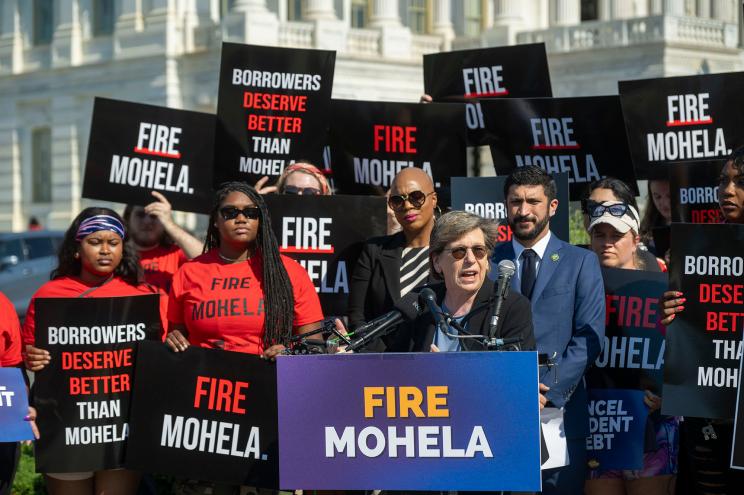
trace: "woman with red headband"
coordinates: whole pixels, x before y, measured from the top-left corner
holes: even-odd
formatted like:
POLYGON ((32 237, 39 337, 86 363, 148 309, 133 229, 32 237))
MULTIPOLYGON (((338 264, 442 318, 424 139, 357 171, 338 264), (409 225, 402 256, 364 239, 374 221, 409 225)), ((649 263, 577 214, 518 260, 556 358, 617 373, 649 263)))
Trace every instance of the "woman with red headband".
MULTIPOLYGON (((128 240, 121 217, 115 212, 107 208, 91 207, 85 209, 76 217, 67 231, 58 253, 58 267, 51 273, 51 280, 43 285, 32 297, 27 312, 22 336, 25 347, 25 364, 27 369, 37 373, 49 364, 51 357, 48 351, 35 347, 36 316, 35 301, 40 298, 117 297, 161 293, 161 319, 164 324, 167 305, 167 297, 156 288, 142 283, 142 270, 133 247, 128 240)), ((135 494, 140 480, 140 473, 124 469, 115 469, 92 472, 64 473, 45 473, 47 491, 52 495, 61 494, 135 494)))

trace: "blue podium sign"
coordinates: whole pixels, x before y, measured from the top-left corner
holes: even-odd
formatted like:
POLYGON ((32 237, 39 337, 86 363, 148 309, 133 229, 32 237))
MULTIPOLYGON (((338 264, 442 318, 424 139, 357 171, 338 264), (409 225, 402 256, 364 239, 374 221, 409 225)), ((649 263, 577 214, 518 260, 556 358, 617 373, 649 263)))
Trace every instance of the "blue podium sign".
POLYGON ((537 491, 541 490, 537 354, 533 352, 464 352, 460 353, 374 354, 322 356, 288 356, 277 359, 279 420, 280 486, 285 489, 390 490, 432 490, 537 491))
POLYGON ((28 413, 28 402, 25 383, 20 368, 0 368, 0 442, 13 442, 34 439, 30 424, 23 419, 28 413))

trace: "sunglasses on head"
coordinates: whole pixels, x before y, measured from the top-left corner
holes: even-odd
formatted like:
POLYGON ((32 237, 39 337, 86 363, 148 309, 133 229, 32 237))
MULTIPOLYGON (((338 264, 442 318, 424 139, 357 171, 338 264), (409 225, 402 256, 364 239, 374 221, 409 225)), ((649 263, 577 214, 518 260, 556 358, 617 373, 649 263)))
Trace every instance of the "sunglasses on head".
POLYGON ((319 195, 322 193, 319 189, 311 187, 304 187, 304 188, 288 185, 284 187, 284 194, 305 195, 319 195))
POLYGON ((587 213, 593 218, 597 218, 602 216, 606 212, 615 217, 621 217, 626 214, 631 217, 637 220, 634 212, 630 209, 630 205, 623 203, 609 205, 605 205, 591 201, 592 204, 587 204, 587 213))
POLYGON ((484 246, 474 246, 470 247, 461 246, 450 249, 445 249, 445 251, 449 252, 455 260, 460 260, 464 259, 467 254, 468 249, 470 249, 477 260, 481 260, 485 258, 488 254, 488 249, 484 246))
POLYGON ((406 200, 415 208, 420 208, 425 202, 427 197, 435 193, 433 192, 427 194, 421 191, 417 190, 407 194, 399 195, 391 195, 388 200, 389 206, 394 210, 399 210, 404 208, 406 200))
POLYGON ((253 206, 246 207, 242 209, 232 206, 226 206, 219 209, 220 214, 224 220, 232 220, 238 217, 241 212, 246 219, 260 219, 260 208, 253 206))

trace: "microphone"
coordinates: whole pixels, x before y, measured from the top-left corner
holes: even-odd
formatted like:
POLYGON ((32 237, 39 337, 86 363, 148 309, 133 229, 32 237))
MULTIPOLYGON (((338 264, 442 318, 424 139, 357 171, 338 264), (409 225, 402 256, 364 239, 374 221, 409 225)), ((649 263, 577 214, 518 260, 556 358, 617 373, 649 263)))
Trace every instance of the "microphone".
POLYGON ((395 309, 363 325, 356 330, 354 334, 359 336, 353 340, 347 347, 347 351, 354 351, 363 347, 376 338, 390 334, 395 330, 399 324, 407 321, 411 321, 418 317, 423 311, 421 306, 418 302, 418 295, 413 293, 408 293, 395 304, 395 309))
POLYGON ((489 331, 489 338, 493 340, 496 334, 502 304, 508 293, 511 279, 516 271, 516 267, 513 261, 504 259, 499 263, 497 268, 498 272, 498 277, 495 283, 495 302, 491 316, 489 331))
POLYGON ((443 312, 437 303, 436 299, 436 295, 432 289, 428 287, 424 287, 419 293, 419 300, 428 307, 429 312, 431 313, 435 323, 436 328, 443 333, 447 333, 449 329, 449 325, 443 316, 443 312))

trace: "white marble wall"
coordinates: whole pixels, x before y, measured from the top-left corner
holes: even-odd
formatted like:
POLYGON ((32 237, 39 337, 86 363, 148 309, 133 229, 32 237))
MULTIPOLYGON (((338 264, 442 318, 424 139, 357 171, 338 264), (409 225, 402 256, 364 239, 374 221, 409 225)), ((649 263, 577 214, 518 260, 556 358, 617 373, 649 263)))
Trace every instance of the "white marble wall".
POLYGON ((563 96, 614 93, 619 79, 743 69, 737 28, 738 0, 696 0, 694 17, 685 16, 686 0, 599 0, 599 20, 580 25, 580 0, 489 0, 484 11, 485 31, 477 38, 456 37, 463 21, 460 0, 432 0, 431 35, 415 35, 401 22, 401 0, 370 0, 369 25, 362 30, 349 27, 350 0, 308 0, 303 3, 303 20, 288 23, 285 0, 236 0, 233 10, 220 20, 219 0, 119 0, 114 32, 111 36, 92 37, 92 0, 59 0, 54 39, 49 46, 31 47, 32 14, 29 0, 0 0, 0 230, 22 230, 32 214, 53 228, 64 228, 86 202, 79 197, 94 95, 203 111, 215 111, 221 40, 331 49, 338 51, 333 97, 393 101, 416 101, 423 90, 421 54, 445 49, 540 41, 547 43, 555 95, 563 96), (52 203, 31 203, 31 131, 38 126, 50 126, 52 137, 52 203), (640 22, 648 31, 638 34, 640 22))

